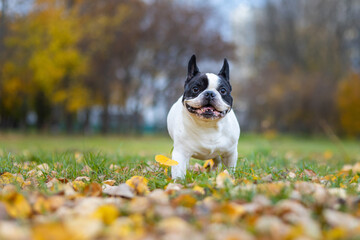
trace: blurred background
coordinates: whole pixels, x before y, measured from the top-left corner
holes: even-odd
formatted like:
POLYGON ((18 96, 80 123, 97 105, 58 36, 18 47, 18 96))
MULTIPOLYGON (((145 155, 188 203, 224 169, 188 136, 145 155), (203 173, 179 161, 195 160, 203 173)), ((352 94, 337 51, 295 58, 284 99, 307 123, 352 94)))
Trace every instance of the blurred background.
POLYGON ((243 131, 273 134, 280 132, 307 135, 321 134, 360 137, 360 0, 226 0, 193 1, 187 0, 101 0, 96 1, 74 0, 0 0, 0 131, 42 132, 53 133, 84 133, 88 134, 109 133, 131 134, 160 133, 166 131, 166 116, 169 108, 182 95, 189 57, 196 53, 200 71, 216 73, 220 70, 224 56, 230 60, 230 80, 233 86, 234 108, 243 131))

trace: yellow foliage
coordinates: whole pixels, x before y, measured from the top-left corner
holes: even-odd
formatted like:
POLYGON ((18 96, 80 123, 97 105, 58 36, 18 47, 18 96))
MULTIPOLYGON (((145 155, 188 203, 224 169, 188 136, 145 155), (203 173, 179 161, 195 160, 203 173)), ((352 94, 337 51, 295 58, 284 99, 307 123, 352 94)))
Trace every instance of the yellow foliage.
POLYGON ((93 218, 101 220, 104 223, 108 225, 112 224, 116 219, 119 215, 119 212, 117 208, 113 205, 105 205, 101 206, 94 212, 92 216, 93 218))
POLYGON ((205 168, 207 168, 212 169, 214 165, 214 160, 212 159, 208 159, 210 160, 206 160, 203 166, 205 168))
POLYGON ((86 184, 82 181, 75 181, 73 182, 72 183, 72 187, 73 187, 75 191, 80 191, 85 188, 86 184))
POLYGON ((39 224, 34 226, 32 230, 32 239, 37 240, 45 240, 49 239, 56 240, 65 240, 74 239, 72 235, 67 231, 63 224, 59 223, 45 223, 43 224, 39 224))
POLYGON ((0 199, 4 204, 7 211, 10 216, 14 218, 19 218, 21 219, 30 217, 31 213, 31 207, 29 203, 24 196, 20 194, 15 192, 12 192, 7 194, 0 199))
POLYGON ((194 207, 197 201, 196 198, 195 198, 189 194, 183 194, 179 196, 172 200, 172 203, 176 206, 180 205, 184 207, 190 208, 194 207))
POLYGON ((224 172, 219 173, 217 177, 216 178, 216 186, 219 188, 223 188, 227 185, 225 184, 230 184, 230 185, 234 184, 234 180, 230 175, 227 170, 222 171, 224 172))
POLYGON ((26 95, 34 98, 39 91, 45 93, 46 97, 56 104, 65 104, 66 109, 70 112, 74 112, 85 107, 89 98, 89 94, 82 81, 81 77, 86 73, 87 65, 87 58, 80 51, 78 44, 82 37, 80 29, 79 15, 73 10, 69 11, 66 7, 65 2, 49 0, 43 0, 35 2, 36 10, 29 12, 26 18, 18 18, 11 25, 12 34, 6 37, 5 42, 7 48, 12 48, 14 53, 6 60, 4 65, 3 80, 4 81, 1 95, 5 97, 5 104, 8 108, 17 106, 23 100, 18 94, 26 95))
POLYGON ((8 172, 3 173, 0 177, 0 184, 6 184, 17 183, 21 185, 24 183, 24 179, 21 177, 8 172))
POLYGON ((192 190, 195 192, 196 192, 203 195, 205 194, 205 192, 204 188, 201 187, 197 185, 195 185, 192 190))
POLYGON ((38 197, 33 207, 34 207, 34 211, 38 213, 43 214, 49 211, 50 211, 51 205, 50 201, 41 196, 39 197, 38 197))
POLYGON ((173 166, 178 165, 178 162, 167 157, 162 155, 156 155, 155 158, 156 162, 160 163, 162 165, 169 166, 173 166))
POLYGON ((360 134, 360 75, 353 73, 345 78, 340 82, 338 86, 337 99, 337 105, 339 110, 340 116, 340 122, 343 129, 347 134, 351 136, 355 136, 360 134))
POLYGON ((127 180, 126 183, 128 185, 135 190, 137 194, 143 195, 148 193, 149 192, 148 185, 147 187, 148 180, 145 178, 141 176, 134 176, 130 178, 132 179, 127 180))

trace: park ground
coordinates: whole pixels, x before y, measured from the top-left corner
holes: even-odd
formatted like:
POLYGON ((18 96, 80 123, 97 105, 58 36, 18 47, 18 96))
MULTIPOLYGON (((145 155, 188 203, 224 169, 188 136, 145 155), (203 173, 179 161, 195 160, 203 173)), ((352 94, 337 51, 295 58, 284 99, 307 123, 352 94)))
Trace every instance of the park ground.
POLYGON ((175 182, 169 176, 171 161, 163 157, 155 161, 156 154, 170 157, 172 142, 167 136, 54 136, 50 135, 3 133, 0 138, 0 239, 167 239, 356 239, 360 239, 360 142, 355 140, 328 139, 324 137, 297 137, 272 134, 262 135, 244 134, 239 141, 239 161, 235 171, 224 169, 211 169, 213 163, 193 160, 185 180, 175 182))

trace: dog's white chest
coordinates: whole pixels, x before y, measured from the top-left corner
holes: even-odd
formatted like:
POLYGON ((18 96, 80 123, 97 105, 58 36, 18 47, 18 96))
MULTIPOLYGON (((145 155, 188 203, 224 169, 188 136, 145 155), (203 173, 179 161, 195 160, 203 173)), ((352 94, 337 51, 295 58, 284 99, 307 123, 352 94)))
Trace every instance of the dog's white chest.
POLYGON ((201 160, 205 160, 219 156, 226 155, 234 151, 236 147, 240 132, 239 126, 233 111, 229 112, 225 118, 218 122, 197 122, 195 118, 191 118, 183 107, 181 100, 180 98, 173 106, 170 111, 168 117, 168 129, 171 137, 174 141, 174 145, 190 157, 193 157, 201 160))

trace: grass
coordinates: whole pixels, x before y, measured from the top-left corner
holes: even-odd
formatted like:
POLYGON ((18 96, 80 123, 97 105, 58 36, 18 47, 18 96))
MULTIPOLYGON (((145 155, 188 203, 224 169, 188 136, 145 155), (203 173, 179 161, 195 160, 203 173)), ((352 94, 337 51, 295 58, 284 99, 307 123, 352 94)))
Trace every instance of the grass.
MULTIPOLYGON (((143 176, 149 179, 150 189, 163 188, 168 182, 168 177, 164 173, 163 169, 154 169, 154 154, 162 154, 170 156, 172 142, 167 136, 120 137, 112 136, 108 137, 94 136, 89 137, 75 136, 62 136, 20 135, 12 134, 0 136, 0 143, 2 147, 1 172, 21 173, 26 176, 28 170, 22 169, 23 165, 17 165, 13 163, 31 162, 32 165, 46 163, 50 167, 50 171, 56 171, 55 177, 74 180, 76 177, 84 175, 83 167, 88 166, 92 169, 87 175, 95 182, 100 182, 106 179, 112 179, 119 183, 124 182, 132 176, 137 175, 143 176), (112 164, 121 167, 121 172, 116 172, 109 168, 112 164), (82 160, 77 162, 79 155, 82 160)), ((239 145, 239 159, 237 168, 234 173, 235 179, 257 180, 261 182, 261 177, 272 174, 274 180, 283 180, 289 170, 300 173, 307 169, 311 169, 320 176, 325 176, 339 171, 345 163, 352 163, 360 159, 359 141, 343 141, 341 148, 325 138, 299 138, 287 136, 282 136, 269 139, 261 136, 251 135, 245 135, 240 138, 239 145), (342 149, 345 149, 348 158, 344 156, 342 149)), ((184 184, 194 182, 205 186, 211 178, 216 176, 216 172, 195 173, 189 170, 184 184)), ((202 161, 192 160, 191 165, 198 163, 202 165, 202 161)), ((295 180, 306 180, 306 177, 292 179, 295 180)), ((338 187, 342 182, 338 182, 333 184, 338 187)), ((47 180, 44 176, 43 182, 47 180)))
POLYGON ((261 239, 344 239, 360 239, 360 205, 357 197, 360 193, 360 165, 355 164, 360 160, 360 142, 350 140, 334 143, 324 138, 302 138, 290 136, 274 136, 242 135, 239 142, 239 156, 237 168, 228 174, 222 169, 209 171, 203 167, 203 161, 193 160, 184 180, 175 182, 181 184, 182 190, 169 190, 165 188, 174 182, 169 176, 169 167, 159 165, 154 159, 155 154, 170 155, 172 141, 166 136, 125 137, 25 135, 15 134, 2 134, 0 138, 0 223, 7 227, 0 228, 0 239, 43 239, 50 238, 62 239, 77 236, 69 239, 170 239, 175 234, 181 239, 191 239, 195 236, 202 237, 196 239, 238 239, 233 236, 251 236, 261 239), (104 180, 115 180, 115 186, 124 183, 134 195, 133 199, 115 198, 102 191, 104 180), (347 171, 342 168, 347 164, 351 164, 347 171), (89 180, 75 180, 81 176, 89 180), (351 226, 358 222, 356 229, 351 226), (55 185, 48 185, 55 180, 55 185))

